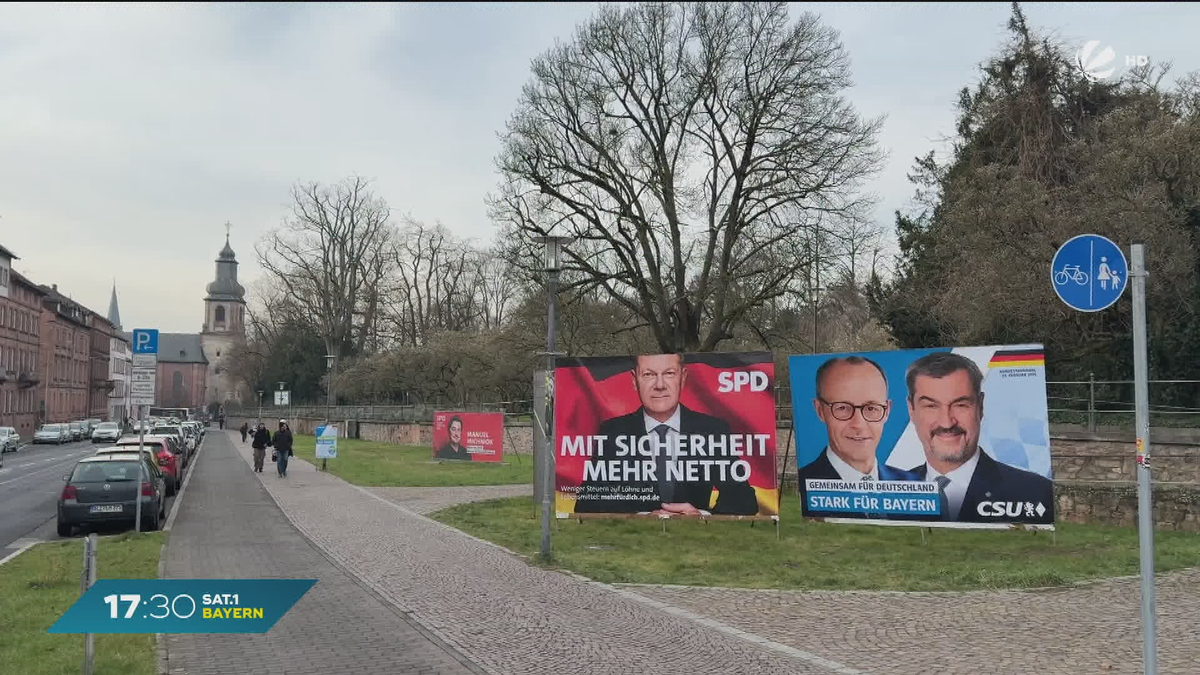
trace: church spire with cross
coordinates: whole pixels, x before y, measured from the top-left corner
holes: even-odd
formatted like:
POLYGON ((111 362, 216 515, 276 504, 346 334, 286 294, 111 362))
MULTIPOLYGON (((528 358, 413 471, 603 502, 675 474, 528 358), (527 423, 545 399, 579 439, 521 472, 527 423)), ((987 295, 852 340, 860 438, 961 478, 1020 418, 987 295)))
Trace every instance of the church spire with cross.
POLYGON ((229 333, 244 334, 245 288, 237 280, 238 263, 230 242, 231 223, 225 222, 226 241, 216 260, 216 273, 214 281, 208 284, 205 300, 205 319, 203 333, 229 333))

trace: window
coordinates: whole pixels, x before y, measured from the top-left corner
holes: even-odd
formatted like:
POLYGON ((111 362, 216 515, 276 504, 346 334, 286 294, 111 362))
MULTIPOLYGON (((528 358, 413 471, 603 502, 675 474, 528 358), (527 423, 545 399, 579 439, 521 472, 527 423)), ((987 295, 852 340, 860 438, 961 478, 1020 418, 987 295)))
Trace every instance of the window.
POLYGON ((217 306, 215 312, 215 323, 222 324, 226 321, 226 315, 224 306, 217 306))

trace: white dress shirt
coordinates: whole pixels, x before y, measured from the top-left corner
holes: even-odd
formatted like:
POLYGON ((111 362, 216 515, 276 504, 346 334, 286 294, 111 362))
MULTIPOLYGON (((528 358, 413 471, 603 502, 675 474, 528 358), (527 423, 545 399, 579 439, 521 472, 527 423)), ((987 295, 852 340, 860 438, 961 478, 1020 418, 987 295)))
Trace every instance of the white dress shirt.
POLYGON ((826 456, 843 481, 852 481, 857 482, 861 481, 866 477, 873 481, 879 481, 878 470, 878 462, 874 462, 870 471, 865 474, 841 459, 831 448, 826 447, 826 456))
POLYGON ((936 477, 945 475, 950 481, 945 490, 949 508, 949 520, 958 521, 958 516, 967 490, 979 461, 979 454, 984 451, 979 447, 970 460, 946 474, 942 474, 931 465, 927 463, 926 482, 936 482, 936 477))

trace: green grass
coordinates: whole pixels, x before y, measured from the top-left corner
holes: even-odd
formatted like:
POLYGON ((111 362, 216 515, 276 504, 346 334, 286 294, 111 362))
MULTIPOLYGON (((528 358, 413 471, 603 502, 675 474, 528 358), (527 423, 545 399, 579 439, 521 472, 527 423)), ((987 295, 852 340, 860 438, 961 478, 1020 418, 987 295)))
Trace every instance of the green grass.
MULTIPOLYGON (((0 670, 7 673, 60 675, 80 671, 83 658, 84 635, 50 634, 45 633, 79 597, 83 557, 82 538, 66 542, 38 544, 0 567, 0 662, 0 670)), ((99 578, 157 578, 161 546, 167 541, 164 533, 126 534, 97 538, 97 569, 99 578)), ((95 674, 152 675, 156 672, 155 636, 151 634, 97 634, 95 638, 95 674)))
MULTIPOLYGON (((533 465, 530 457, 509 455, 500 463, 449 461, 434 461, 430 447, 404 446, 353 439, 338 439, 338 457, 327 462, 329 472, 356 485, 386 487, 390 486, 423 487, 467 486, 513 484, 533 484, 533 465)), ((315 437, 296 435, 294 444, 295 458, 319 465, 319 460, 315 460, 315 437)))
MULTIPOLYGON (((657 520, 565 520, 552 524, 553 564, 602 582, 796 589, 847 589, 925 591, 1045 587, 1104 577, 1130 575, 1138 573, 1138 538, 1133 528, 1061 523, 1057 533, 934 529, 925 545, 918 528, 831 524, 800 519, 798 498, 785 499, 778 542, 772 522, 668 521, 665 532, 657 520)), ((536 559, 540 542, 540 522, 532 499, 524 497, 459 505, 433 514, 438 520, 536 559)), ((1200 565, 1200 534, 1159 531, 1156 535, 1156 567, 1160 572, 1200 565)))

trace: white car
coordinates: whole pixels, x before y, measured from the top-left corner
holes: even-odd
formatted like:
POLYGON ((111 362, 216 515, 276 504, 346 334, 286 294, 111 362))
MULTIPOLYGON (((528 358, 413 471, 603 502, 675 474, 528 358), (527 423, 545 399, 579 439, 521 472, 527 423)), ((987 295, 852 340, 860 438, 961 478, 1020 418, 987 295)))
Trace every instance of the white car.
POLYGON ((71 441, 71 433, 68 424, 45 424, 34 433, 33 444, 48 443, 60 444, 71 441))
POLYGON ((7 452, 16 452, 19 448, 21 439, 15 428, 11 427, 0 427, 0 454, 7 452))
POLYGON ((93 443, 106 442, 117 442, 122 436, 120 425, 115 422, 102 422, 97 424, 91 435, 91 439, 93 443))

